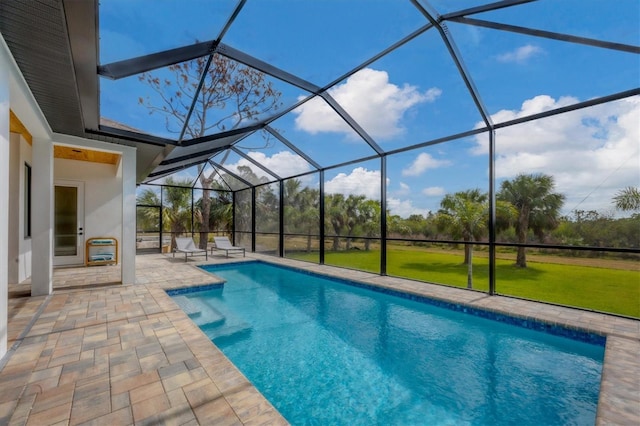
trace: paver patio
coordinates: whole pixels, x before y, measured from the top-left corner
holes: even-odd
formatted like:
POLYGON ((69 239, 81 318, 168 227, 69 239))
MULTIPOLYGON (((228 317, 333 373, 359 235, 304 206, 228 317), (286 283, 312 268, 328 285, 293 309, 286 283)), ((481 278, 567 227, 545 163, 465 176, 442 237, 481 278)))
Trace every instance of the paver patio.
MULTIPOLYGON (((27 297, 28 285, 11 286, 9 303, 9 351, 0 365, 0 424, 19 425, 55 425, 102 424, 106 425, 155 424, 277 425, 288 423, 165 293, 164 289, 213 283, 217 279, 195 267, 199 258, 181 259, 157 254, 136 256, 136 285, 117 284, 120 272, 117 266, 59 269, 54 272, 54 292, 51 296, 27 297)), ((496 296, 490 297, 474 292, 353 271, 252 254, 246 259, 257 258, 426 295, 493 310, 547 320, 608 335, 597 422, 601 424, 640 424, 640 321, 496 296)), ((227 259, 223 256, 210 256, 208 263, 246 260, 241 258, 227 259)))

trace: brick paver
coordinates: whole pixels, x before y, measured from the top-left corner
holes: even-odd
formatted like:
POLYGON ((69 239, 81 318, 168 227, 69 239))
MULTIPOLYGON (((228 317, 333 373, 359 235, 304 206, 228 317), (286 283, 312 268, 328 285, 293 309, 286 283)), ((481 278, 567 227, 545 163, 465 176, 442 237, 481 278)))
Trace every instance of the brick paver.
MULTIPOLYGON (((161 255, 143 255, 136 258, 136 285, 118 285, 120 271, 118 266, 107 266, 54 270, 54 294, 47 297, 26 297, 24 284, 10 289, 9 312, 9 346, 14 348, 6 355, 0 375, 0 424, 17 425, 72 424, 150 424, 283 425, 288 423, 177 306, 163 290, 216 282, 216 278, 192 266, 197 262, 161 255)), ((507 298, 480 294, 442 286, 433 286, 406 280, 252 254, 250 256, 361 281, 502 312, 551 321, 608 335, 597 422, 601 424, 640 424, 640 321, 507 298)), ((213 256, 208 263, 238 260, 213 256)))

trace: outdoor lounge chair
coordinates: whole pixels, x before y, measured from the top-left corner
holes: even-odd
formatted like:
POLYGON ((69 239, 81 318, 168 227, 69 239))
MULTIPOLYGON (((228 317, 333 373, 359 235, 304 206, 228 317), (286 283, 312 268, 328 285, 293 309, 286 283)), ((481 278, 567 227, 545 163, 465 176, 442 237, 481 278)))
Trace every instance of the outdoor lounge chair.
POLYGON ((225 236, 221 237, 214 237, 215 247, 211 247, 212 255, 214 249, 219 250, 224 250, 226 253, 227 258, 230 251, 242 251, 243 257, 246 256, 244 247, 233 246, 228 237, 225 236))
POLYGON ((205 255, 205 259, 208 260, 208 254, 207 250, 198 248, 191 237, 182 237, 178 238, 175 238, 176 243, 176 247, 173 252, 173 258, 176 252, 183 253, 185 254, 185 262, 187 262, 187 257, 190 253, 192 255, 204 253, 205 255))

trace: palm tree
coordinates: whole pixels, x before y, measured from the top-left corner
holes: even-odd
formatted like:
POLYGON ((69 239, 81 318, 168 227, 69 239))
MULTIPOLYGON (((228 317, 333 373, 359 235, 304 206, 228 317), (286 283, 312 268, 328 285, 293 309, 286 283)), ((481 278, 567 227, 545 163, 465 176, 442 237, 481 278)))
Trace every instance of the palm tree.
POLYGON ((347 234, 348 236, 346 243, 346 250, 350 250, 353 239, 352 237, 356 236, 357 230, 362 221, 361 216, 361 206, 367 198, 363 195, 349 195, 346 199, 344 204, 346 219, 347 234))
POLYGON ((470 242, 481 239, 487 232, 488 228, 488 218, 489 206, 487 194, 483 193, 478 189, 472 189, 451 194, 447 194, 441 201, 441 209, 438 214, 438 221, 441 229, 448 229, 454 238, 462 238, 465 243, 465 253, 464 262, 467 266, 467 288, 472 289, 472 274, 473 244, 470 242))
POLYGON ((136 204, 139 206, 144 206, 147 208, 138 208, 137 217, 137 227, 139 231, 157 229, 160 223, 159 219, 160 209, 154 206, 160 206, 160 199, 158 194, 153 190, 149 188, 145 188, 136 198, 136 204))
POLYGON ((630 186, 620 190, 619 190, 613 198, 613 201, 617 209, 623 211, 640 211, 640 189, 637 187, 630 186))
POLYGON ((306 251, 310 253, 312 244, 312 235, 318 235, 318 227, 319 213, 318 209, 319 199, 319 190, 307 187, 300 189, 302 182, 297 179, 290 179, 284 182, 284 189, 285 199, 283 216, 285 233, 307 233, 307 244, 306 251))
MULTIPOLYGON (((554 177, 543 174, 519 174, 512 180, 502 182, 500 190, 497 195, 498 200, 509 202, 518 210, 518 218, 514 226, 519 244, 526 244, 529 228, 542 240, 546 231, 555 229, 559 222, 559 214, 564 202, 565 195, 553 192, 555 187, 554 177)), ((518 246, 516 265, 523 268, 527 267, 526 260, 525 246, 518 246)))
POLYGON ((297 179, 290 179, 283 182, 283 187, 284 197, 283 204, 284 208, 283 213, 283 227, 285 233, 296 233, 300 232, 299 228, 300 220, 300 216, 302 213, 300 203, 300 190, 301 182, 297 179))
POLYGON ((210 198, 209 223, 214 226, 214 230, 218 231, 223 230, 226 234, 230 234, 232 230, 233 220, 233 201, 231 192, 224 190, 219 182, 214 181, 212 185, 213 187, 210 198))
POLYGON ((222 230, 226 233, 232 233, 233 217, 233 203, 229 193, 218 193, 218 197, 213 200, 210 213, 211 223, 216 224, 216 230, 218 231, 222 230))
POLYGON ((256 207, 256 230, 260 232, 269 233, 278 232, 279 228, 279 194, 273 184, 268 184, 256 188, 256 207))
POLYGON ((252 208, 253 202, 251 189, 245 189, 235 193, 232 214, 233 216, 235 212, 234 244, 238 245, 245 243, 245 239, 251 230, 252 214, 252 208))
POLYGON ((211 212, 211 188, 215 181, 215 173, 213 170, 208 176, 204 170, 204 164, 202 164, 197 166, 198 170, 199 179, 202 189, 202 197, 200 201, 200 210, 202 214, 199 231, 200 235, 199 242, 199 248, 206 250, 208 242, 208 236, 210 229, 210 221, 208 219, 211 212))
POLYGON ((175 240, 176 236, 189 231, 191 228, 191 180, 175 181, 173 177, 169 177, 164 181, 163 192, 163 205, 162 207, 163 221, 170 230, 172 239, 172 247, 175 247, 175 240))
POLYGON ((302 213, 300 220, 302 231, 307 234, 307 252, 311 252, 312 240, 312 235, 319 235, 319 219, 320 221, 319 206, 320 194, 318 189, 306 187, 300 192, 300 208, 302 213))
POLYGON ((337 193, 335 194, 331 194, 325 195, 325 227, 327 235, 331 235, 330 229, 333 229, 333 242, 332 251, 338 251, 340 247, 340 236, 347 225, 348 217, 346 213, 345 198, 343 194, 337 193))
POLYGON ((375 200, 367 199, 361 204, 359 220, 365 237, 369 237, 365 241, 365 249, 366 251, 370 250, 371 240, 370 238, 375 237, 380 238, 381 218, 381 207, 379 202, 375 200))

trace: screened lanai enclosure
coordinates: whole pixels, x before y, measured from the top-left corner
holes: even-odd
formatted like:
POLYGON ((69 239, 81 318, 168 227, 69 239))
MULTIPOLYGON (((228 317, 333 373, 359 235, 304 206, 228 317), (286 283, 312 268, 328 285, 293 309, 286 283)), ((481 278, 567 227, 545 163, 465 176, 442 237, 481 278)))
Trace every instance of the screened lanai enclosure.
POLYGON ((222 1, 128 2, 107 0, 99 2, 99 92, 100 124, 95 137, 114 137, 161 149, 148 170, 139 170, 137 221, 139 251, 171 251, 173 237, 189 235, 203 248, 210 246, 214 235, 226 235, 248 251, 359 270, 640 318, 640 126, 640 4, 635 0, 514 0, 490 2, 480 0, 222 1))

